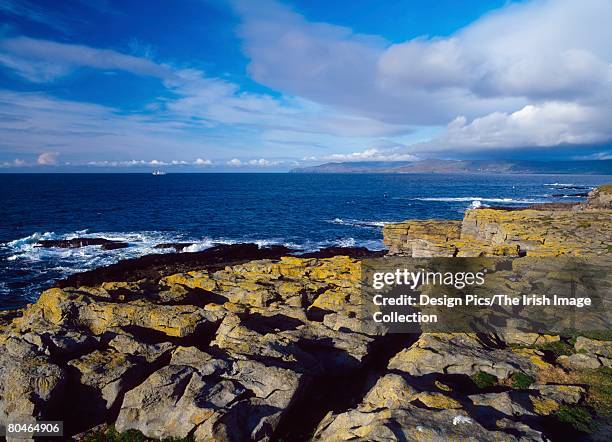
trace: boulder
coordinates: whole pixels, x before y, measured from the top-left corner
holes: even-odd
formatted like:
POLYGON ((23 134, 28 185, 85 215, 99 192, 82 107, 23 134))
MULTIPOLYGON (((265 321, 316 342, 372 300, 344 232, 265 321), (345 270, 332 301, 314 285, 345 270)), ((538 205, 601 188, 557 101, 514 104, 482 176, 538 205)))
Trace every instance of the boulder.
POLYGON ((9 423, 31 423, 42 420, 53 420, 60 417, 60 410, 63 405, 67 377, 64 369, 53 363, 46 356, 29 354, 24 357, 3 347, 0 356, 0 424, 5 425, 9 423))
POLYGON ((136 428, 146 436, 159 439, 175 437, 180 438, 192 434, 196 440, 264 440, 271 436, 281 417, 298 391, 301 376, 295 372, 281 368, 268 366, 254 361, 215 358, 209 354, 194 348, 179 347, 173 353, 170 364, 155 372, 141 384, 126 394, 115 426, 120 431, 136 428))
POLYGON ((532 360, 508 349, 500 349, 488 347, 471 334, 459 334, 427 333, 422 335, 416 343, 394 356, 389 363, 388 368, 392 370, 398 370, 414 376, 420 376, 435 373, 473 375, 481 371, 495 376, 500 379, 505 379, 515 372, 534 373, 539 368, 532 360))
POLYGON ((612 209, 612 185, 603 185, 589 192, 587 202, 582 206, 588 209, 605 209, 609 210, 612 209))
POLYGON ((607 358, 612 358, 612 341, 605 341, 590 339, 585 337, 579 336, 576 340, 574 347, 578 353, 585 353, 591 355, 595 355, 607 358))
POLYGON ((542 434, 525 425, 519 426, 513 425, 495 430, 489 430, 485 428, 463 410, 432 410, 409 406, 403 408, 395 409, 379 409, 371 411, 355 409, 336 415, 330 413, 319 425, 312 440, 317 441, 383 441, 398 440, 421 441, 440 441, 451 440, 474 441, 492 440, 501 441, 543 441, 542 434), (512 431, 505 432, 506 428, 512 431))

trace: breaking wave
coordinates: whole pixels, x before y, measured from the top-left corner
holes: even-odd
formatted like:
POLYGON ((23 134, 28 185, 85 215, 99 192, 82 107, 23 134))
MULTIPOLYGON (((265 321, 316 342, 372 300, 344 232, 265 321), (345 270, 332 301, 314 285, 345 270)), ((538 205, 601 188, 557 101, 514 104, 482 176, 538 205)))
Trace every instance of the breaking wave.
POLYGON ((341 225, 358 227, 375 228, 380 228, 385 226, 385 225, 390 223, 390 221, 372 221, 351 219, 335 218, 331 220, 326 221, 333 224, 341 225))
POLYGON ((322 241, 293 241, 281 238, 268 239, 191 237, 175 232, 148 231, 140 232, 90 232, 82 230, 64 234, 57 234, 53 232, 36 232, 30 235, 0 244, 0 257, 7 261, 8 266, 0 270, 0 279, 4 279, 0 285, 0 294, 4 295, 15 289, 23 290, 19 287, 27 287, 27 298, 34 300, 40 290, 57 280, 78 273, 113 264, 126 259, 135 258, 151 254, 199 252, 221 244, 254 243, 262 247, 281 245, 296 251, 311 252, 327 247, 366 247, 373 250, 383 250, 384 246, 381 240, 357 240, 352 237, 344 237, 322 241), (100 238, 127 243, 128 247, 112 250, 106 250, 96 245, 73 248, 46 248, 38 245, 41 240, 64 240, 76 238, 100 238), (161 243, 191 243, 178 252, 173 248, 155 248, 161 243))
POLYGON ((543 203, 547 202, 546 200, 530 199, 499 198, 491 198, 475 196, 470 196, 466 197, 436 197, 416 198, 413 199, 421 201, 440 202, 471 202, 475 201, 496 203, 515 204, 532 204, 543 203))

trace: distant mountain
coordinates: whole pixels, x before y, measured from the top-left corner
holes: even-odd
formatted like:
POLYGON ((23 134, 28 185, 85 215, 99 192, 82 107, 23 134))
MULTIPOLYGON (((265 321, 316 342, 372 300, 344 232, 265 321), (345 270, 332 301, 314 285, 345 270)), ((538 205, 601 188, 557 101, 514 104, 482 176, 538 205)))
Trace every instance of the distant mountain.
POLYGON ((519 174, 591 174, 612 175, 612 160, 572 161, 555 161, 551 162, 515 160, 448 160, 430 159, 410 162, 406 161, 391 161, 335 162, 323 164, 316 166, 297 168, 290 171, 294 173, 496 173, 519 174))

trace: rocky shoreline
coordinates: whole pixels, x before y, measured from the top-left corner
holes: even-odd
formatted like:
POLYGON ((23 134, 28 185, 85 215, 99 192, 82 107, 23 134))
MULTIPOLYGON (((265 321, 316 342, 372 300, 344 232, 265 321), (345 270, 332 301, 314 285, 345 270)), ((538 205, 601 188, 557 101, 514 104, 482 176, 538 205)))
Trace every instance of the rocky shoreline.
MULTIPOLYGON (((137 439, 321 441, 368 440, 607 440, 611 431, 612 377, 612 345, 610 333, 585 336, 562 336, 525 333, 504 336, 467 333, 387 334, 364 319, 361 260, 382 255, 365 249, 327 249, 294 257, 283 247, 260 248, 249 244, 217 247, 202 252, 151 255, 72 276, 42 293, 38 301, 21 310, 0 314, 0 423, 64 420, 66 436, 81 440, 116 440, 117 434, 128 432, 137 439)), ((612 255, 612 185, 592 191, 586 203, 572 206, 528 208, 524 210, 476 209, 468 211, 463 221, 409 221, 385 226, 384 234, 390 255, 418 257, 445 256, 507 256, 517 261, 542 256, 577 255, 591 257, 612 255)))

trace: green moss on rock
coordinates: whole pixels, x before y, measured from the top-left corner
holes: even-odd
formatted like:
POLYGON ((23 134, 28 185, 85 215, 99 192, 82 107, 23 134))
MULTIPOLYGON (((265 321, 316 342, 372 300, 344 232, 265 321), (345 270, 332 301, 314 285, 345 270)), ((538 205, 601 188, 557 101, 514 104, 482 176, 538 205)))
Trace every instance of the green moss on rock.
MULTIPOLYGON (((101 430, 95 433, 89 435, 83 440, 86 442, 147 442, 153 439, 146 438, 140 431, 134 430, 130 430, 120 433, 113 427, 110 427, 105 430, 101 430)), ((195 439, 191 436, 184 438, 170 438, 162 439, 161 442, 191 442, 195 439)))
POLYGON ((538 349, 543 351, 550 352, 556 358, 563 355, 570 356, 573 352, 573 346, 566 342, 559 340, 561 341, 549 342, 538 346, 538 349))
POLYGON ((570 425, 579 432, 590 433, 593 431, 593 420, 589 411, 584 407, 577 405, 564 405, 566 404, 560 406, 559 410, 554 415, 559 421, 570 425))
POLYGON ((471 379, 478 388, 482 389, 490 387, 496 385, 498 382, 498 378, 495 376, 485 372, 480 371, 471 376, 471 379))
POLYGON ((511 379, 513 387, 517 389, 526 389, 536 381, 533 377, 521 372, 517 372, 512 375, 511 379))

